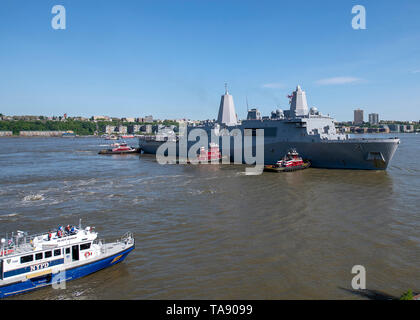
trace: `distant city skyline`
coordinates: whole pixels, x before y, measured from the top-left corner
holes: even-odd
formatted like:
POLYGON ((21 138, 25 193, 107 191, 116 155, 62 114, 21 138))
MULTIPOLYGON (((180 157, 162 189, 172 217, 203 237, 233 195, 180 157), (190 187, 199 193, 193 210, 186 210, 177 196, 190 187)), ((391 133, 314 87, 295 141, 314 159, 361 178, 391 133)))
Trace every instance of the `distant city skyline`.
POLYGON ((0 113, 7 115, 83 116, 106 115, 113 117, 138 117, 150 114, 159 119, 216 119, 220 99, 227 81, 239 119, 246 119, 247 101, 250 108, 258 108, 264 116, 278 108, 289 109, 287 97, 299 84, 306 93, 309 107, 316 106, 321 113, 330 115, 338 121, 352 120, 354 109, 361 107, 367 114, 378 113, 382 119, 407 120, 420 120, 420 1, 388 1, 359 3, 367 8, 367 30, 353 30, 351 9, 356 3, 350 0, 339 1, 325 0, 320 3, 311 1, 238 1, 204 0, 198 1, 176 0, 155 2, 147 1, 97 1, 65 0, 60 2, 66 9, 66 30, 54 30, 51 26, 51 8, 58 3, 48 0, 20 3, 13 0, 3 0, 0 5, 0 66, 2 73, 0 80, 0 113))

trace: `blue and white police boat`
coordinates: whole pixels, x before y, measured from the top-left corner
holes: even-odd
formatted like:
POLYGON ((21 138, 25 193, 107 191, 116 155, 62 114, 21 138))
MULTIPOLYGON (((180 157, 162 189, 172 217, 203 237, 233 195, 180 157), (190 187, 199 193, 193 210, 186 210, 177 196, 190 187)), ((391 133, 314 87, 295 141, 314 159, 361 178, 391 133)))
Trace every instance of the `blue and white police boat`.
POLYGON ((6 297, 27 292, 50 285, 59 287, 61 283, 79 278, 113 265, 122 261, 135 248, 135 241, 132 233, 128 232, 118 240, 107 243, 102 239, 98 239, 98 234, 93 227, 82 228, 79 221, 79 227, 68 226, 64 229, 61 225, 56 231, 33 235, 20 231, 8 238, 1 239, 0 264, 0 298, 6 297))

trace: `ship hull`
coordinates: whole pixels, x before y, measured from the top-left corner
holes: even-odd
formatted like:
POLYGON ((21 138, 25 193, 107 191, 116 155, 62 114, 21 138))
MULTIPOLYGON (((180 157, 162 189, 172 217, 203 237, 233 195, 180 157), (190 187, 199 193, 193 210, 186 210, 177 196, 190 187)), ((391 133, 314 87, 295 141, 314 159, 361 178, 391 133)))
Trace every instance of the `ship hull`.
MULTIPOLYGON (((282 141, 270 142, 266 141, 264 145, 264 165, 274 164, 286 154, 290 148, 295 148, 300 155, 305 159, 311 161, 311 167, 320 168, 341 169, 380 170, 385 170, 393 157, 400 141, 399 139, 394 138, 390 139, 357 139, 339 140, 313 141, 309 142, 301 141, 282 141)), ((156 154, 157 150, 164 142, 158 141, 145 141, 139 140, 140 147, 145 153, 156 154)), ((235 150, 235 146, 231 144, 230 155, 231 162, 245 163, 244 160, 238 161, 234 158, 235 150)), ((241 148, 238 153, 242 153, 242 159, 244 159, 244 152, 241 148)), ((254 145, 252 152, 254 155, 256 149, 254 145)), ((167 142, 171 144, 176 142, 167 142)), ((189 148, 193 143, 188 145, 189 148)))
POLYGON ((265 145, 265 164, 270 164, 274 163, 284 156, 290 148, 295 148, 301 157, 310 161, 312 167, 318 168, 341 169, 381 170, 385 170, 388 166, 399 144, 399 139, 374 139, 368 140, 354 139, 343 141, 298 142, 294 143, 286 142, 281 142, 265 145))

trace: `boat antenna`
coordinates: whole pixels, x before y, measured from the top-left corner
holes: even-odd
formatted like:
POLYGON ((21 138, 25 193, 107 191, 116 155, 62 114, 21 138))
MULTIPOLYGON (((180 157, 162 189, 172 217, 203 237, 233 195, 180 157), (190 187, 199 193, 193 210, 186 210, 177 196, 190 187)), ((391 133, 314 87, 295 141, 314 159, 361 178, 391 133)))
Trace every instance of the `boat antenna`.
POLYGON ((79 230, 81 230, 81 220, 83 219, 79 218, 79 230))
POLYGON ((247 111, 249 111, 248 99, 246 95, 246 99, 247 111))

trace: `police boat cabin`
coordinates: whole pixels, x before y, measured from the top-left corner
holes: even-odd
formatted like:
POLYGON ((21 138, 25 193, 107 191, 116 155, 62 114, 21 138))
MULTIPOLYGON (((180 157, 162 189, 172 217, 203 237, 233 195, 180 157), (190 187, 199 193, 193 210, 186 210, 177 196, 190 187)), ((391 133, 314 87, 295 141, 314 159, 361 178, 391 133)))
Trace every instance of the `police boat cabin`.
POLYGON ((128 232, 118 240, 108 243, 99 238, 93 227, 82 228, 79 221, 79 226, 59 226, 57 230, 35 235, 29 235, 25 232, 19 231, 9 239, 5 238, 1 239, 0 256, 0 298, 22 293, 50 285, 58 285, 63 282, 76 279, 123 261, 130 251, 134 249, 135 241, 132 233, 128 232))

